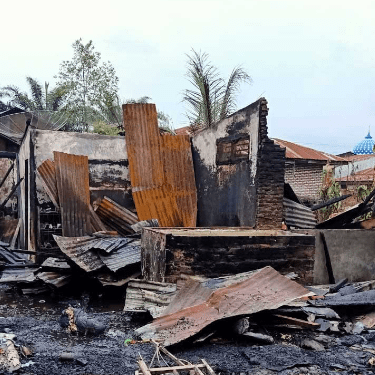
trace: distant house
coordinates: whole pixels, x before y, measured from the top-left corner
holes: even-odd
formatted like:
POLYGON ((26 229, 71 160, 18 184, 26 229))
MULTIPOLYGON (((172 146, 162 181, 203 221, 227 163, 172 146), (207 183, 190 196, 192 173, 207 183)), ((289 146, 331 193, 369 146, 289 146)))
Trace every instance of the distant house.
POLYGON ((368 132, 367 136, 354 147, 352 152, 348 152, 339 156, 345 157, 349 164, 335 167, 334 174, 336 180, 339 181, 343 189, 349 189, 356 186, 363 185, 372 186, 374 182, 375 155, 373 151, 375 143, 370 134, 370 132, 368 132))
POLYGON ((347 160, 341 157, 330 154, 296 144, 291 142, 273 138, 274 142, 286 150, 285 182, 290 184, 300 200, 313 202, 319 198, 319 193, 322 183, 323 171, 327 164, 334 166, 348 164, 347 160))

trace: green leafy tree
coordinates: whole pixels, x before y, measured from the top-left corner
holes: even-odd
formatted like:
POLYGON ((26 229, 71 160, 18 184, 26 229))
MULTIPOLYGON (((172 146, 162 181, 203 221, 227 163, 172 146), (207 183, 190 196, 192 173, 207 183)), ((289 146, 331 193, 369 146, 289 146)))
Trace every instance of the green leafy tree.
POLYGON ((22 92, 18 87, 11 85, 2 88, 0 92, 0 98, 8 97, 8 108, 13 106, 18 107, 26 111, 57 111, 62 108, 66 96, 66 92, 63 87, 57 86, 51 90, 49 90, 49 83, 45 82, 44 87, 35 79, 30 77, 26 77, 30 92, 30 94, 26 92, 22 92))
POLYGON ((68 94, 65 109, 69 113, 71 123, 75 126, 76 130, 87 130, 89 124, 95 122, 98 118, 109 117, 106 121, 118 123, 119 119, 116 112, 114 103, 118 103, 118 79, 114 68, 110 62, 105 62, 101 63, 101 54, 96 52, 92 40, 85 45, 80 38, 74 42, 72 46, 74 51, 73 57, 71 61, 63 61, 60 67, 59 73, 56 77, 60 86, 64 87, 68 94))
POLYGON ((91 132, 94 133, 105 135, 115 136, 119 135, 120 131, 116 125, 112 125, 107 123, 107 122, 100 120, 93 122, 91 132))
POLYGON ((251 78, 244 69, 239 66, 234 68, 227 82, 221 77, 216 67, 209 62, 207 53, 198 53, 193 49, 191 55, 187 55, 188 59, 188 69, 186 75, 189 81, 195 89, 186 89, 183 96, 183 100, 187 105, 188 109, 186 115, 191 126, 200 128, 210 127, 219 120, 223 119, 235 111, 236 107, 236 97, 239 91, 241 83, 252 83, 251 78))

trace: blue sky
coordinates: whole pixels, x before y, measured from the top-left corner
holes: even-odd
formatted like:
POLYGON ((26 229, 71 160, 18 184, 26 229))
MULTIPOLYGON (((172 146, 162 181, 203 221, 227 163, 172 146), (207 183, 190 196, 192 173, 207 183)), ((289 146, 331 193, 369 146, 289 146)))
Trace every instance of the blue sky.
POLYGON ((196 0, 122 1, 108 0, 97 5, 92 2, 68 0, 57 5, 48 1, 22 1, 2 3, 2 39, 0 59, 0 86, 14 84, 26 90, 25 77, 29 75, 42 82, 47 81, 53 84, 61 62, 72 58, 71 44, 82 36, 84 43, 91 39, 105 61, 110 60, 120 78, 120 98, 135 98, 146 95, 151 97, 159 109, 172 116, 175 128, 186 125, 181 92, 190 86, 186 79, 186 54, 192 49, 206 51, 223 76, 228 77, 234 66, 241 64, 253 78, 253 85, 243 85, 238 100, 238 108, 244 107, 264 95, 269 103, 269 135, 332 153, 338 153, 350 150, 365 137, 370 126, 375 137, 375 73, 375 25, 374 18, 375 2, 363 0, 358 1, 252 0, 196 0))

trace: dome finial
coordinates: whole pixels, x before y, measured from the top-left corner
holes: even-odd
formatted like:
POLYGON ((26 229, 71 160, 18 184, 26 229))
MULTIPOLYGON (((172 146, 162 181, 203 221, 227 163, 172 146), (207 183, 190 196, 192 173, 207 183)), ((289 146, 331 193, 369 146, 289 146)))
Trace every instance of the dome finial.
POLYGON ((372 154, 375 152, 373 151, 375 143, 370 134, 370 127, 369 125, 369 130, 367 135, 364 140, 360 142, 354 147, 353 152, 354 154, 361 155, 368 154, 372 154))

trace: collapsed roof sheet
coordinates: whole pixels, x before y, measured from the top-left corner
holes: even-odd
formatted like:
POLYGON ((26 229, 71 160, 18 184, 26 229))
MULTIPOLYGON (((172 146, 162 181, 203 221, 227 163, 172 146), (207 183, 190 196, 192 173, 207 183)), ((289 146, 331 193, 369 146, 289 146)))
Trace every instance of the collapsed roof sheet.
MULTIPOLYGON (((37 172, 48 195, 52 202, 55 206, 57 210, 60 210, 59 199, 56 178, 56 169, 54 161, 48 160, 43 161, 37 169, 37 172)), ((90 217, 90 221, 94 231, 98 231, 106 229, 101 221, 90 205, 89 204, 90 217)))
POLYGON ((96 213, 102 220, 106 225, 115 230, 122 235, 126 235, 130 233, 134 233, 130 226, 138 222, 138 216, 107 197, 104 197, 96 209, 96 213))
POLYGON ((125 242, 119 247, 114 251, 109 254, 100 254, 100 257, 107 267, 114 272, 131 264, 139 263, 141 260, 141 244, 140 240, 131 241, 125 242))
POLYGON ((89 236, 81 237, 65 237, 53 235, 54 239, 61 250, 70 258, 81 268, 87 272, 94 271, 104 266, 104 264, 101 260, 98 254, 92 250, 92 246, 91 245, 93 238, 89 236))
POLYGON ((288 226, 298 227, 297 228, 309 229, 315 228, 316 224, 317 224, 317 220, 313 211, 308 207, 302 204, 298 203, 284 197, 283 202, 285 221, 288 226))
MULTIPOLYGON (((136 332, 144 339, 152 338, 160 341, 166 346, 174 344, 194 335, 213 322, 225 318, 236 316, 247 315, 264 310, 270 310, 275 309, 295 299, 303 296, 309 293, 305 288, 283 276, 270 267, 265 267, 254 273, 245 280, 213 292, 204 303, 183 309, 171 314, 160 317, 144 327, 139 328, 136 332)), ((198 293, 195 289, 193 293, 198 293)))
POLYGON ((141 246, 140 241, 128 238, 98 238, 89 236, 81 237, 63 237, 54 235, 54 239, 62 251, 80 267, 87 272, 90 272, 99 269, 105 265, 114 272, 129 265, 140 262, 141 254, 141 246), (95 250, 102 250, 103 254, 97 251, 95 250))

